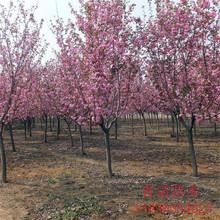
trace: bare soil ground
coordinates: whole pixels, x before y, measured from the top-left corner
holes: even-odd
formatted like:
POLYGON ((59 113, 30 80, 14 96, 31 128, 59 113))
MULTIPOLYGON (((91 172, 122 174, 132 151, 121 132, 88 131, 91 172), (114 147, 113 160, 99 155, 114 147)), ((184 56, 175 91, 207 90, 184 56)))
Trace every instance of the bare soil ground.
POLYGON ((22 127, 17 126, 14 135, 17 152, 12 154, 8 130, 4 132, 7 157, 8 179, 9 183, 5 184, 0 183, 0 220, 61 219, 117 219, 122 220, 145 219, 220 219, 219 176, 219 147, 220 139, 212 134, 213 130, 212 125, 197 126, 197 138, 195 138, 195 147, 198 165, 199 177, 193 177, 187 140, 183 127, 179 143, 170 136, 171 128, 167 128, 165 120, 158 132, 156 126, 148 127, 148 137, 142 136, 143 129, 140 121, 136 120, 135 125, 135 134, 131 135, 130 123, 119 121, 118 140, 114 140, 114 128, 111 137, 112 160, 114 176, 110 179, 107 175, 105 156, 104 137, 99 127, 93 129, 93 134, 89 135, 89 129, 84 129, 85 156, 81 157, 79 153, 79 133, 73 130, 74 148, 70 148, 66 126, 63 121, 60 140, 56 140, 55 132, 48 132, 48 143, 43 143, 43 130, 38 123, 33 132, 33 136, 24 141, 22 127), (173 196, 173 188, 176 185, 184 186, 183 197, 173 196), (158 187, 169 185, 168 197, 158 196, 158 187), (145 198, 142 186, 148 186, 154 187, 152 198, 147 194, 145 198), (142 207, 142 203, 158 204, 158 208, 154 211, 142 207), (192 185, 198 195, 194 194, 193 198, 188 194, 192 185), (166 214, 166 206, 160 210, 159 206, 168 203, 170 211, 166 214), (178 210, 171 207, 171 203, 179 206, 178 210), (191 207, 196 203, 198 210, 194 208, 192 213, 191 207), (180 203, 185 210, 181 213, 180 203), (190 203, 190 210, 186 208, 190 203))

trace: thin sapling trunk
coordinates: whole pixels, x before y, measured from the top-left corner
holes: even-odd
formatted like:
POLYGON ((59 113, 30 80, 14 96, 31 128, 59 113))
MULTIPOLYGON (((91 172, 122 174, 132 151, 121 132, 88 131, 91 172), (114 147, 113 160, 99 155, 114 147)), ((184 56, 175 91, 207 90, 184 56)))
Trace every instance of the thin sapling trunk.
POLYGON ((108 173, 108 177, 111 178, 113 175, 112 171, 111 158, 110 140, 110 136, 109 134, 111 126, 108 128, 105 127, 103 123, 99 125, 101 126, 99 127, 101 127, 103 131, 105 136, 105 140, 106 154, 107 169, 108 173))
POLYGON ((46 113, 45 115, 45 126, 44 139, 44 143, 47 143, 47 126, 48 128, 47 124, 48 126, 47 119, 48 117, 46 113))
POLYGON ((0 141, 1 157, 1 163, 2 175, 2 179, 3 183, 6 183, 7 182, 6 173, 6 159, 5 150, 4 146, 2 132, 3 134, 3 126, 4 126, 2 122, 0 129, 0 141))
POLYGON ((116 118, 115 125, 115 139, 119 138, 118 137, 118 120, 116 118))
POLYGON ((57 130, 56 139, 59 140, 60 128, 60 119, 61 118, 57 117, 57 130))
POLYGON ((16 148, 15 147, 13 134, 12 125, 10 121, 8 124, 8 125, 10 136, 12 147, 12 151, 15 152, 16 152, 16 148))
POLYGON ((71 131, 71 126, 72 120, 70 119, 65 119, 67 118, 64 119, 68 127, 68 130, 71 143, 71 148, 73 148, 73 139, 71 131))
POLYGON ((195 121, 195 117, 192 115, 191 121, 190 125, 187 125, 185 121, 181 116, 180 119, 185 128, 186 128, 187 132, 189 146, 189 150, 191 155, 192 164, 193 168, 193 174, 194 176, 198 176, 198 171, 196 157, 194 147, 193 137, 193 133, 192 131, 195 121))
POLYGON ((82 131, 82 126, 78 124, 80 139, 80 143, 81 151, 80 149, 81 156, 85 155, 84 150, 84 143, 82 131))
POLYGON ((143 119, 144 129, 144 135, 147 136, 147 131, 146 124, 146 120, 143 112, 140 113, 143 119))

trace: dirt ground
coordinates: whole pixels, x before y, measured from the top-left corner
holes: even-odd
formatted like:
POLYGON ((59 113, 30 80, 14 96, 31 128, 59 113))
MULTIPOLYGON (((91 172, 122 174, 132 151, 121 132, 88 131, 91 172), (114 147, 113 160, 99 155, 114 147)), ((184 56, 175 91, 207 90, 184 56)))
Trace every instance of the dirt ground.
POLYGON ((175 138, 170 136, 171 128, 166 125, 165 121, 161 124, 158 132, 156 125, 150 127, 148 122, 148 136, 144 137, 142 125, 139 120, 135 120, 135 134, 131 135, 131 127, 128 121, 124 122, 119 121, 118 140, 114 140, 114 127, 111 139, 113 178, 108 178, 107 173, 105 157, 104 136, 98 127, 93 129, 93 134, 89 135, 89 129, 84 129, 85 156, 81 157, 79 153, 79 133, 72 128, 74 141, 74 148, 70 148, 70 144, 66 127, 63 121, 60 140, 56 140, 56 131, 48 132, 48 143, 43 143, 43 128, 37 123, 37 128, 33 129, 33 135, 24 140, 23 131, 21 126, 14 131, 14 136, 17 152, 12 153, 8 131, 4 132, 7 161, 8 184, 0 183, 0 220, 15 220, 74 219, 117 219, 122 220, 145 219, 220 219, 219 176, 219 148, 220 138, 213 135, 213 125, 205 125, 197 126, 197 138, 195 138, 195 147, 198 165, 199 177, 192 176, 191 161, 185 132, 182 127, 180 142, 177 143, 175 138), (167 186, 163 195, 162 186, 167 186), (195 191, 191 195, 192 184, 195 191), (152 189, 152 198, 151 192, 148 188, 152 189), (180 189, 176 190, 175 185, 180 189))

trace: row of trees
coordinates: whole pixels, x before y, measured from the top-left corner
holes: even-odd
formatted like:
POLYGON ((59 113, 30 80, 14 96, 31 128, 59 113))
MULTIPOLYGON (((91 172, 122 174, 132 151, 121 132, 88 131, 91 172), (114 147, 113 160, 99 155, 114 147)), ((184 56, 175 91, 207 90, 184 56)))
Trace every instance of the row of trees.
POLYGON ((70 4, 71 11, 74 17, 65 24, 62 19, 58 19, 52 26, 52 31, 56 35, 59 48, 55 59, 48 61, 45 65, 41 65, 41 59, 47 47, 40 36, 42 21, 39 25, 34 18, 35 6, 30 10, 25 10, 23 1, 17 9, 11 1, 9 8, 0 7, 0 23, 1 27, 0 42, 0 121, 1 125, 0 136, 2 175, 3 182, 6 182, 6 161, 2 134, 3 126, 17 119, 22 119, 24 123, 31 118, 47 117, 52 116, 64 119, 69 126, 73 120, 80 126, 100 126, 105 135, 106 155, 109 178, 112 174, 109 131, 118 118, 125 114, 140 114, 145 122, 145 112, 160 112, 164 114, 170 114, 177 120, 182 122, 187 131, 193 167, 194 176, 198 175, 193 139, 192 129, 196 120, 200 121, 207 117, 212 118, 217 122, 219 121, 220 87, 220 61, 219 57, 220 41, 219 19, 220 9, 219 1, 213 0, 181 0, 179 4, 169 0, 157 1, 157 14, 146 22, 131 15, 135 5, 130 5, 124 0, 92 0, 84 1, 80 0, 81 9, 78 13, 70 4))

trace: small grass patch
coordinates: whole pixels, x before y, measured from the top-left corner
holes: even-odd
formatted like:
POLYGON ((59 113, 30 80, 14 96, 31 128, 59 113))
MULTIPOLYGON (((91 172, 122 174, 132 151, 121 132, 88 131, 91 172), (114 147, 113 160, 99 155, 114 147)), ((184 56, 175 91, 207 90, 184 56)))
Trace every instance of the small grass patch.
POLYGON ((85 201, 83 199, 83 201, 79 199, 73 203, 71 203, 69 202, 64 205, 63 210, 60 211, 57 215, 58 218, 64 219, 66 220, 77 219, 85 217, 91 217, 92 214, 95 213, 99 214, 105 212, 106 210, 107 209, 103 206, 98 205, 98 201, 92 198, 89 199, 85 201))
POLYGON ((56 182, 56 181, 51 179, 47 181, 49 182, 47 183, 51 184, 55 184, 56 182))
POLYGON ((47 203, 43 203, 42 206, 43 209, 47 209, 48 208, 48 204, 47 203))

